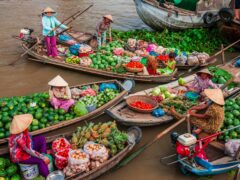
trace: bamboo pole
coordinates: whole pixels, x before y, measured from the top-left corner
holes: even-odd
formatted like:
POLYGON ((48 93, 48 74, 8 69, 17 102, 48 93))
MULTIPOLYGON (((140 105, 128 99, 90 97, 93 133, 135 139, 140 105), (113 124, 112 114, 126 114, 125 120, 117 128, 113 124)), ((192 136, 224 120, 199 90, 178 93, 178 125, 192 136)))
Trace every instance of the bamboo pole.
POLYGON ((223 44, 221 44, 221 48, 222 54, 221 52, 222 60, 222 64, 225 64, 226 63, 225 58, 225 53, 223 44))

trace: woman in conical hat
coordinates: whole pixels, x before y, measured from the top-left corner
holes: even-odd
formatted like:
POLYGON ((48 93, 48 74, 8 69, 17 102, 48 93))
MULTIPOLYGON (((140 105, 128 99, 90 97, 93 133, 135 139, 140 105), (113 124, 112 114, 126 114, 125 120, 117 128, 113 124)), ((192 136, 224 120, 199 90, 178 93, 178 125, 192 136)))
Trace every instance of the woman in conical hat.
POLYGON ((208 133, 212 134, 218 132, 222 126, 222 125, 224 121, 224 97, 223 93, 221 89, 206 89, 205 88, 204 93, 209 100, 205 104, 197 106, 192 107, 188 112, 191 116, 191 123, 199 128, 194 131, 197 134, 201 132, 202 130, 208 133), (206 109, 205 113, 201 114, 198 114, 194 111, 201 111, 206 109))
POLYGON ((106 44, 106 32, 108 31, 110 43, 112 41, 111 32, 111 23, 113 23, 113 19, 111 15, 105 15, 101 18, 103 19, 97 24, 96 28, 96 32, 98 44, 98 48, 102 47, 100 46, 105 46, 106 44))
POLYGON ((24 114, 20 115, 16 115, 13 119, 10 128, 9 146, 11 161, 15 163, 28 164, 37 164, 39 169, 39 172, 42 176, 47 177, 49 173, 48 166, 50 162, 50 161, 46 155, 45 157, 46 151, 46 141, 44 136, 39 136, 31 137, 31 136, 28 131, 28 128, 32 122, 33 118, 34 117, 30 114, 24 114))
POLYGON ((70 89, 67 82, 60 76, 58 75, 47 84, 50 85, 49 96, 50 94, 50 101, 53 107, 56 109, 62 108, 63 109, 67 112, 72 105, 74 104, 74 100, 71 98, 71 94, 70 89))
POLYGON ((42 15, 42 24, 43 28, 42 33, 45 38, 45 41, 47 49, 47 54, 49 57, 60 58, 58 55, 56 44, 56 29, 54 28, 58 27, 63 29, 67 29, 68 27, 60 23, 55 17, 56 13, 52 8, 48 7, 47 7, 43 10, 42 15), (55 31, 51 31, 54 29, 55 29, 55 31))
POLYGON ((208 71, 210 70, 205 69, 203 70, 202 70, 196 73, 197 75, 191 84, 188 86, 187 87, 189 91, 193 91, 198 93, 200 94, 206 89, 212 88, 214 89, 218 88, 218 86, 212 82, 213 75, 208 71))

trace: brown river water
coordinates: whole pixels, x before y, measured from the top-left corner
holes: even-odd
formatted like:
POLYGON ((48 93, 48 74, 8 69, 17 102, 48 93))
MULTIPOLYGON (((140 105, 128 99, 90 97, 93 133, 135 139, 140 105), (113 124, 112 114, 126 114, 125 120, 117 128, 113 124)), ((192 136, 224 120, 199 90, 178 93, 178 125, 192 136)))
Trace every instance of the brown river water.
MULTIPOLYGON (((26 95, 35 92, 45 91, 48 89, 47 82, 54 77, 59 74, 71 85, 107 79, 107 78, 91 75, 43 64, 27 61, 27 55, 17 61, 15 66, 4 66, 19 59, 22 52, 19 41, 10 37, 13 35, 18 35, 21 28, 26 27, 33 27, 37 36, 41 33, 41 20, 38 15, 45 6, 50 6, 56 10, 58 14, 57 16, 60 21, 66 18, 75 12, 82 10, 94 2, 94 6, 84 14, 76 19, 72 25, 75 29, 83 31, 94 32, 95 25, 102 15, 109 13, 113 15, 114 21, 113 28, 123 30, 147 28, 138 16, 135 7, 133 0, 56 0, 0 0, 0 67, 0 97, 19 95, 26 95)), ((168 180, 175 179, 199 179, 195 176, 185 176, 180 173, 177 165, 165 166, 160 163, 160 157, 174 153, 174 149, 171 144, 169 136, 165 137, 153 145, 126 166, 116 171, 108 173, 98 178, 104 180, 123 180, 127 179, 150 180, 164 179, 168 180)), ((153 139, 155 135, 170 125, 168 124, 160 126, 143 128, 143 137, 140 143, 135 149, 147 142, 153 139)), ((146 89, 157 85, 137 83, 135 91, 146 89)), ((112 120, 106 114, 93 121, 103 121, 112 120)), ((187 129, 184 124, 174 130, 183 133, 187 129)), ((62 132, 74 129, 77 125, 68 128, 62 129, 57 132, 62 132)), ((226 179, 227 175, 215 176, 214 179, 226 179)))

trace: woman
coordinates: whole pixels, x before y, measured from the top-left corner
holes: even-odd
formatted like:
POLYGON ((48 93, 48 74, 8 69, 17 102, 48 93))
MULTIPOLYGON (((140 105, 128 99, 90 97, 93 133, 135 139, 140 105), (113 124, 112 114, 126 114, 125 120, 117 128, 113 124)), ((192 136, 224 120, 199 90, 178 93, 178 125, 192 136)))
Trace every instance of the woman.
POLYGON ((49 173, 48 166, 50 162, 50 161, 46 155, 45 157, 46 151, 46 141, 44 137, 42 136, 37 136, 33 137, 29 134, 28 129, 28 128, 32 122, 33 118, 31 114, 25 114, 21 115, 16 115, 13 119, 10 128, 10 132, 9 145, 11 161, 15 163, 26 164, 37 164, 39 169, 39 172, 42 176, 47 177, 49 173))
POLYGON ((240 9, 239 11, 240 7, 240 0, 232 0, 231 5, 231 6, 234 10, 234 15, 235 15, 234 19, 239 20, 240 20, 240 9))
POLYGON ((110 42, 112 41, 111 32, 111 23, 113 23, 113 19, 111 15, 106 15, 104 16, 103 16, 102 20, 97 24, 96 29, 98 45, 98 48, 102 47, 100 46, 105 46, 106 44, 106 32, 109 31, 108 34, 109 34, 109 38, 110 42))
POLYGON ((218 132, 222 126, 222 125, 224 121, 224 98, 223 93, 221 89, 205 89, 204 92, 206 96, 210 99, 210 101, 205 103, 205 104, 197 106, 195 106, 189 109, 188 113, 190 114, 191 119, 191 123, 197 127, 197 129, 193 131, 194 133, 199 134, 202 130, 208 133, 212 134, 218 132), (206 109, 205 113, 201 114, 196 113, 195 111, 201 111, 206 109))
POLYGON ((58 75, 47 84, 51 86, 49 91, 50 101, 50 102, 55 109, 57 109, 61 108, 65 110, 67 112, 72 105, 74 104, 74 100, 72 99, 71 98, 71 94, 69 86, 68 88, 68 83, 60 76, 58 75))
POLYGON ((153 56, 148 56, 147 61, 147 70, 150 76, 151 75, 156 75, 157 73, 157 69, 158 63, 155 57, 153 56))
POLYGON ((67 29, 68 27, 60 23, 55 17, 56 13, 54 10, 49 7, 48 7, 44 9, 42 15, 43 15, 42 20, 43 31, 42 31, 44 38, 45 36, 45 41, 47 48, 47 55, 50 57, 56 58, 60 58, 58 55, 56 44, 56 28, 58 28, 58 27, 63 29, 67 29))
POLYGON ((189 91, 193 91, 203 95, 204 93, 202 92, 206 89, 211 89, 209 88, 216 89, 219 87, 217 85, 213 83, 211 79, 212 79, 213 75, 206 69, 204 70, 202 70, 196 73, 197 75, 193 81, 189 86, 186 86, 189 91))
POLYGON ((168 56, 169 56, 169 58, 167 62, 162 61, 165 66, 169 68, 169 69, 173 71, 175 69, 176 65, 176 60, 175 62, 176 54, 174 52, 170 52, 168 56))

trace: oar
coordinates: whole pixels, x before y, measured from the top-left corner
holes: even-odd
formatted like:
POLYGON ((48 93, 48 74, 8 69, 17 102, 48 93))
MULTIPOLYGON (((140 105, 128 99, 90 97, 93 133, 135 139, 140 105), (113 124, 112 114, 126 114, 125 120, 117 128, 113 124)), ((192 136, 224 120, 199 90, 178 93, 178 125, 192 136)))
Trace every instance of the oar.
POLYGON ((185 121, 186 117, 186 116, 184 117, 160 133, 151 141, 148 143, 144 145, 136 151, 129 156, 124 159, 117 165, 116 169, 120 168, 124 166, 130 162, 132 160, 141 154, 142 152, 153 144, 167 134, 176 127, 185 121))

